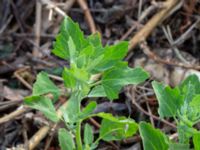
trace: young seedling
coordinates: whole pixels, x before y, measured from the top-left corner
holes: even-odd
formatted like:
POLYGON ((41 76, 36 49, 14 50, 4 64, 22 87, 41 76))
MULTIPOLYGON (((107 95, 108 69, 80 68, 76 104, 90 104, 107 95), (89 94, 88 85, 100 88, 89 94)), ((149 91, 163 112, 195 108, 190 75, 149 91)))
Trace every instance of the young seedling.
POLYGON ((179 139, 178 143, 173 142, 175 141, 170 141, 168 137, 163 133, 157 129, 155 129, 149 124, 144 122, 140 123, 139 128, 141 136, 143 140, 143 145, 145 150, 189 150, 190 146, 190 138, 193 137, 193 143, 195 150, 200 150, 200 132, 196 130, 193 126, 200 121, 200 81, 196 75, 191 75, 184 80, 181 84, 173 89, 160 83, 153 81, 152 85, 159 103, 159 107, 158 112, 161 118, 168 117, 173 117, 176 122, 178 134, 178 139, 179 139))
POLYGON ((123 59, 126 55, 128 50, 128 42, 120 42, 115 45, 102 47, 100 36, 98 33, 85 37, 78 24, 74 22, 68 17, 64 19, 64 20, 61 26, 60 32, 56 38, 54 45, 53 53, 60 58, 70 62, 69 68, 64 67, 62 75, 65 87, 70 91, 70 97, 68 101, 67 106, 63 106, 59 109, 62 113, 61 117, 57 115, 53 103, 57 100, 60 95, 60 91, 48 77, 46 73, 42 72, 38 74, 37 79, 33 87, 33 91, 32 96, 30 96, 25 99, 25 103, 29 106, 42 112, 50 120, 56 123, 62 120, 65 124, 65 128, 59 129, 58 134, 59 143, 62 150, 90 150, 96 148, 100 140, 108 141, 119 140, 132 136, 137 131, 138 127, 137 123, 130 118, 122 117, 115 117, 111 114, 102 112, 95 114, 93 113, 97 104, 95 101, 91 101, 85 108, 81 109, 81 102, 84 98, 93 97, 106 97, 111 101, 118 98, 118 94, 123 86, 130 84, 137 84, 146 80, 149 75, 142 68, 129 68, 127 62, 123 61, 123 59), (94 116, 102 118, 101 125, 99 132, 99 137, 95 139, 93 135, 93 128, 88 124, 84 124, 84 136, 81 135, 81 126, 83 121, 94 116), (53 95, 53 100, 47 97, 48 94, 53 95))

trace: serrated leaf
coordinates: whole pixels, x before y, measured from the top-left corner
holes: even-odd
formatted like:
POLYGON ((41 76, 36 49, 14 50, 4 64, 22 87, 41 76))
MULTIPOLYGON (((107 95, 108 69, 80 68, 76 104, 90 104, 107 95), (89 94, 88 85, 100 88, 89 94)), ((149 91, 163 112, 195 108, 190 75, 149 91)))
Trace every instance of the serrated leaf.
MULTIPOLYGON (((91 67, 89 68, 92 68, 94 73, 95 71, 96 73, 104 71, 112 67, 124 58, 127 53, 128 49, 128 42, 122 41, 124 42, 120 42, 115 45, 111 46, 106 46, 104 50, 105 51, 101 51, 102 55, 98 54, 100 55, 97 57, 98 63, 95 64, 95 67, 93 64, 93 68, 91 67), (100 58, 102 59, 99 59, 100 58)), ((97 62, 96 60, 93 61, 96 61, 97 62)))
POLYGON ((191 75, 189 76, 181 83, 179 87, 181 91, 182 95, 184 95, 184 102, 185 100, 188 104, 191 101, 196 94, 200 94, 200 83, 199 78, 195 75, 191 75))
POLYGON ((91 91, 88 96, 89 97, 106 97, 106 93, 102 85, 97 85, 99 86, 95 86, 91 91))
POLYGON ((97 52, 99 48, 100 50, 102 47, 102 45, 101 36, 99 32, 96 33, 91 35, 87 37, 88 40, 90 44, 92 44, 97 50, 97 52))
POLYGON ((57 56, 64 59, 69 60, 70 58, 70 62, 74 62, 75 57, 76 57, 81 50, 88 45, 88 43, 86 39, 84 37, 83 33, 80 29, 79 25, 73 21, 69 17, 65 17, 61 26, 60 32, 56 38, 56 42, 54 44, 54 48, 52 52, 57 56))
POLYGON ((44 72, 40 72, 37 76, 36 82, 34 83, 33 88, 32 96, 38 96, 51 93, 52 94, 53 94, 55 100, 58 99, 59 95, 60 95, 60 91, 58 87, 49 79, 48 74, 44 72))
POLYGON ((118 94, 121 88, 126 85, 131 84, 137 84, 142 82, 146 80, 148 77, 149 76, 147 72, 140 68, 135 68, 133 69, 128 67, 124 68, 116 67, 109 70, 104 73, 103 74, 102 81, 102 85, 106 93, 107 97, 111 100, 118 98, 118 94))
POLYGON ((59 146, 60 144, 61 150, 74 150, 75 148, 75 146, 71 133, 69 133, 66 129, 62 128, 60 128, 58 132, 59 146))
POLYGON ((88 116, 92 114, 95 109, 97 105, 97 103, 93 101, 91 102, 79 113, 79 117, 80 119, 84 119, 88 117, 88 116))
POLYGON ((102 137, 100 138, 106 141, 119 140, 124 139, 130 137, 136 133, 138 128, 137 124, 134 120, 125 118, 126 117, 115 117, 110 114, 104 113, 99 113, 95 115, 103 118, 102 123, 101 121, 100 135, 98 136, 102 137))
POLYGON ((194 87, 195 91, 195 94, 200 94, 200 90, 199 85, 200 87, 200 81, 197 75, 193 74, 193 75, 188 76, 180 85, 181 90, 183 88, 189 84, 190 84, 194 85, 195 89, 194 87))
POLYGON ((99 33, 95 33, 95 34, 90 35, 87 39, 90 44, 91 48, 92 46, 93 51, 88 54, 84 54, 87 56, 87 63, 88 61, 86 68, 89 72, 95 74, 99 72, 94 70, 96 70, 98 65, 102 63, 104 58, 105 48, 102 46, 100 34, 99 33))
POLYGON ((194 149, 196 150, 200 150, 200 132, 197 133, 193 135, 193 139, 194 149))
POLYGON ((142 138, 142 139, 144 150, 168 150, 169 146, 168 144, 168 140, 166 136, 158 129, 153 128, 149 123, 141 122, 139 125, 139 131, 142 138))
POLYGON ((54 122, 58 122, 59 120, 59 118, 57 116, 56 111, 53 105, 52 100, 46 97, 42 96, 29 96, 31 97, 26 97, 25 100, 25 104, 32 108, 36 109, 40 111, 49 119, 54 122))
POLYGON ((180 94, 180 92, 178 88, 171 89, 169 86, 165 86, 161 83, 159 83, 155 81, 153 81, 152 84, 154 90, 159 103, 159 107, 158 111, 161 118, 166 117, 170 117, 175 116, 177 115, 177 111, 180 110, 181 107, 183 103, 183 99, 180 94))
POLYGON ((87 145, 91 145, 94 139, 93 133, 93 129, 92 128, 89 124, 85 124, 84 131, 84 144, 87 145))

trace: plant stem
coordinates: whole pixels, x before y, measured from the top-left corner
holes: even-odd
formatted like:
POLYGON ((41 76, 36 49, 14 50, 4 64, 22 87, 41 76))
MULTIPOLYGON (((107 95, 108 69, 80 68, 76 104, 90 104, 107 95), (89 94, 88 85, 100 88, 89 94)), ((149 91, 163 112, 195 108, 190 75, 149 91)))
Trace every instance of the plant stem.
POLYGON ((81 121, 79 121, 77 122, 76 133, 76 140, 77 146, 77 150, 82 150, 82 146, 81 135, 81 121))
POLYGON ((93 87, 98 85, 101 84, 101 81, 97 81, 97 82, 91 84, 90 87, 93 87))
MULTIPOLYGON (((82 150, 82 146, 81 131, 81 124, 82 120, 80 120, 77 122, 76 131, 76 136, 77 150, 82 150)), ((78 102, 78 111, 80 114, 81 110, 81 105, 80 107, 81 103, 80 105, 81 96, 80 98, 81 93, 76 93, 78 94, 77 98, 78 102)))

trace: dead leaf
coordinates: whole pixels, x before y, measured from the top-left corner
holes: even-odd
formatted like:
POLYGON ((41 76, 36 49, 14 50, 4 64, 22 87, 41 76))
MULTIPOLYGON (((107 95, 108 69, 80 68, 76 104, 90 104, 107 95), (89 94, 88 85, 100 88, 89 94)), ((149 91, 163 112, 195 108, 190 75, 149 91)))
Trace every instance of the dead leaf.
POLYGON ((6 86, 4 86, 3 91, 3 97, 9 100, 14 101, 21 100, 25 97, 23 96, 26 96, 28 95, 28 91, 24 90, 12 89, 6 86))

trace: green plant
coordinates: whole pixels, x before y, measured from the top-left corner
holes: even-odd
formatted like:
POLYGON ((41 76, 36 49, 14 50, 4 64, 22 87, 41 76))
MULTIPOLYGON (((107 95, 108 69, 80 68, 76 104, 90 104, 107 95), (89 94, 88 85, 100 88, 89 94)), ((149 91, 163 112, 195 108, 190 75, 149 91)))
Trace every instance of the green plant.
POLYGON ((60 32, 56 38, 54 45, 53 53, 59 57, 70 62, 69 68, 64 67, 62 75, 65 87, 70 91, 69 97, 67 105, 61 106, 58 110, 62 112, 62 116, 57 114, 54 105, 61 93, 59 88, 50 80, 47 73, 42 72, 37 75, 37 79, 33 87, 33 91, 31 96, 25 98, 25 104, 35 109, 39 110, 50 120, 55 123, 64 122, 66 128, 59 128, 58 135, 59 142, 62 150, 91 150, 96 148, 100 140, 108 141, 125 139, 136 133, 139 127, 139 132, 142 139, 144 150, 190 150, 191 137, 193 139, 193 143, 195 150, 200 150, 200 132, 193 126, 200 121, 200 81, 196 75, 192 75, 185 79, 179 86, 172 88, 161 83, 153 81, 152 85, 159 103, 158 113, 162 119, 170 117, 174 119, 176 123, 178 135, 178 142, 170 140, 169 137, 159 130, 152 127, 149 123, 141 122, 138 124, 130 118, 122 117, 115 117, 111 114, 102 112, 95 114, 93 112, 98 104, 92 99, 85 108, 81 109, 81 103, 85 98, 106 97, 111 101, 118 98, 118 94, 123 86, 130 84, 137 84, 146 80, 149 75, 143 69, 139 68, 132 69, 128 67, 127 62, 122 60, 127 53, 128 47, 128 42, 120 42, 116 45, 103 47, 98 33, 85 37, 84 36, 77 23, 75 23, 69 18, 65 18, 62 24, 60 32), (92 117, 98 117, 102 118, 99 135, 96 139, 93 134, 93 128, 88 123, 84 124, 84 132, 81 136, 81 127, 84 121, 92 117))
POLYGON ((161 118, 167 117, 171 117, 175 120, 177 127, 179 141, 176 143, 172 141, 163 133, 157 129, 155 129, 149 124, 144 122, 140 123, 139 128, 141 136, 143 140, 144 149, 147 150, 184 150, 190 150, 190 138, 193 137, 193 143, 195 150, 200 150, 200 132, 196 130, 193 126, 200 121, 200 81, 196 75, 192 75, 187 78, 178 86, 172 89, 168 86, 165 86, 161 83, 155 82, 154 80, 152 84, 159 103, 159 107, 158 112, 161 118))
POLYGON ((25 99, 25 103, 32 108, 40 110, 48 119, 56 123, 62 120, 65 124, 65 128, 59 129, 58 134, 59 142, 62 150, 71 150, 75 149, 80 150, 84 149, 87 150, 94 149, 97 147, 99 140, 109 141, 116 140, 120 140, 131 136, 137 131, 138 127, 137 123, 130 118, 120 117, 115 117, 112 115, 107 113, 103 113, 94 114, 93 112, 97 105, 95 101, 91 101, 85 108, 81 109, 81 102, 84 98, 93 97, 106 97, 111 101, 118 98, 118 94, 123 86, 130 84, 137 84, 146 80, 149 75, 143 69, 139 68, 132 69, 128 67, 127 62, 122 60, 128 52, 128 42, 120 42, 115 45, 103 47, 98 33, 85 37, 80 29, 78 24, 73 22, 68 16, 64 20, 61 26, 60 32, 56 38, 56 42, 54 44, 54 48, 52 52, 59 57, 70 62, 70 68, 64 67, 62 75, 65 87, 70 91, 70 97, 66 106, 63 106, 59 109, 62 113, 61 117, 57 115, 56 110, 53 104, 57 100, 60 95, 60 91, 48 77, 48 75, 44 72, 39 73, 36 81, 33 87, 33 91, 32 96, 30 96, 25 99), (81 126, 83 121, 91 117, 95 117, 96 116, 102 118, 101 125, 98 138, 94 140, 92 127, 88 124, 85 124, 84 129, 83 141, 81 134, 81 126), (48 97, 49 93, 53 96, 53 101, 48 97))

